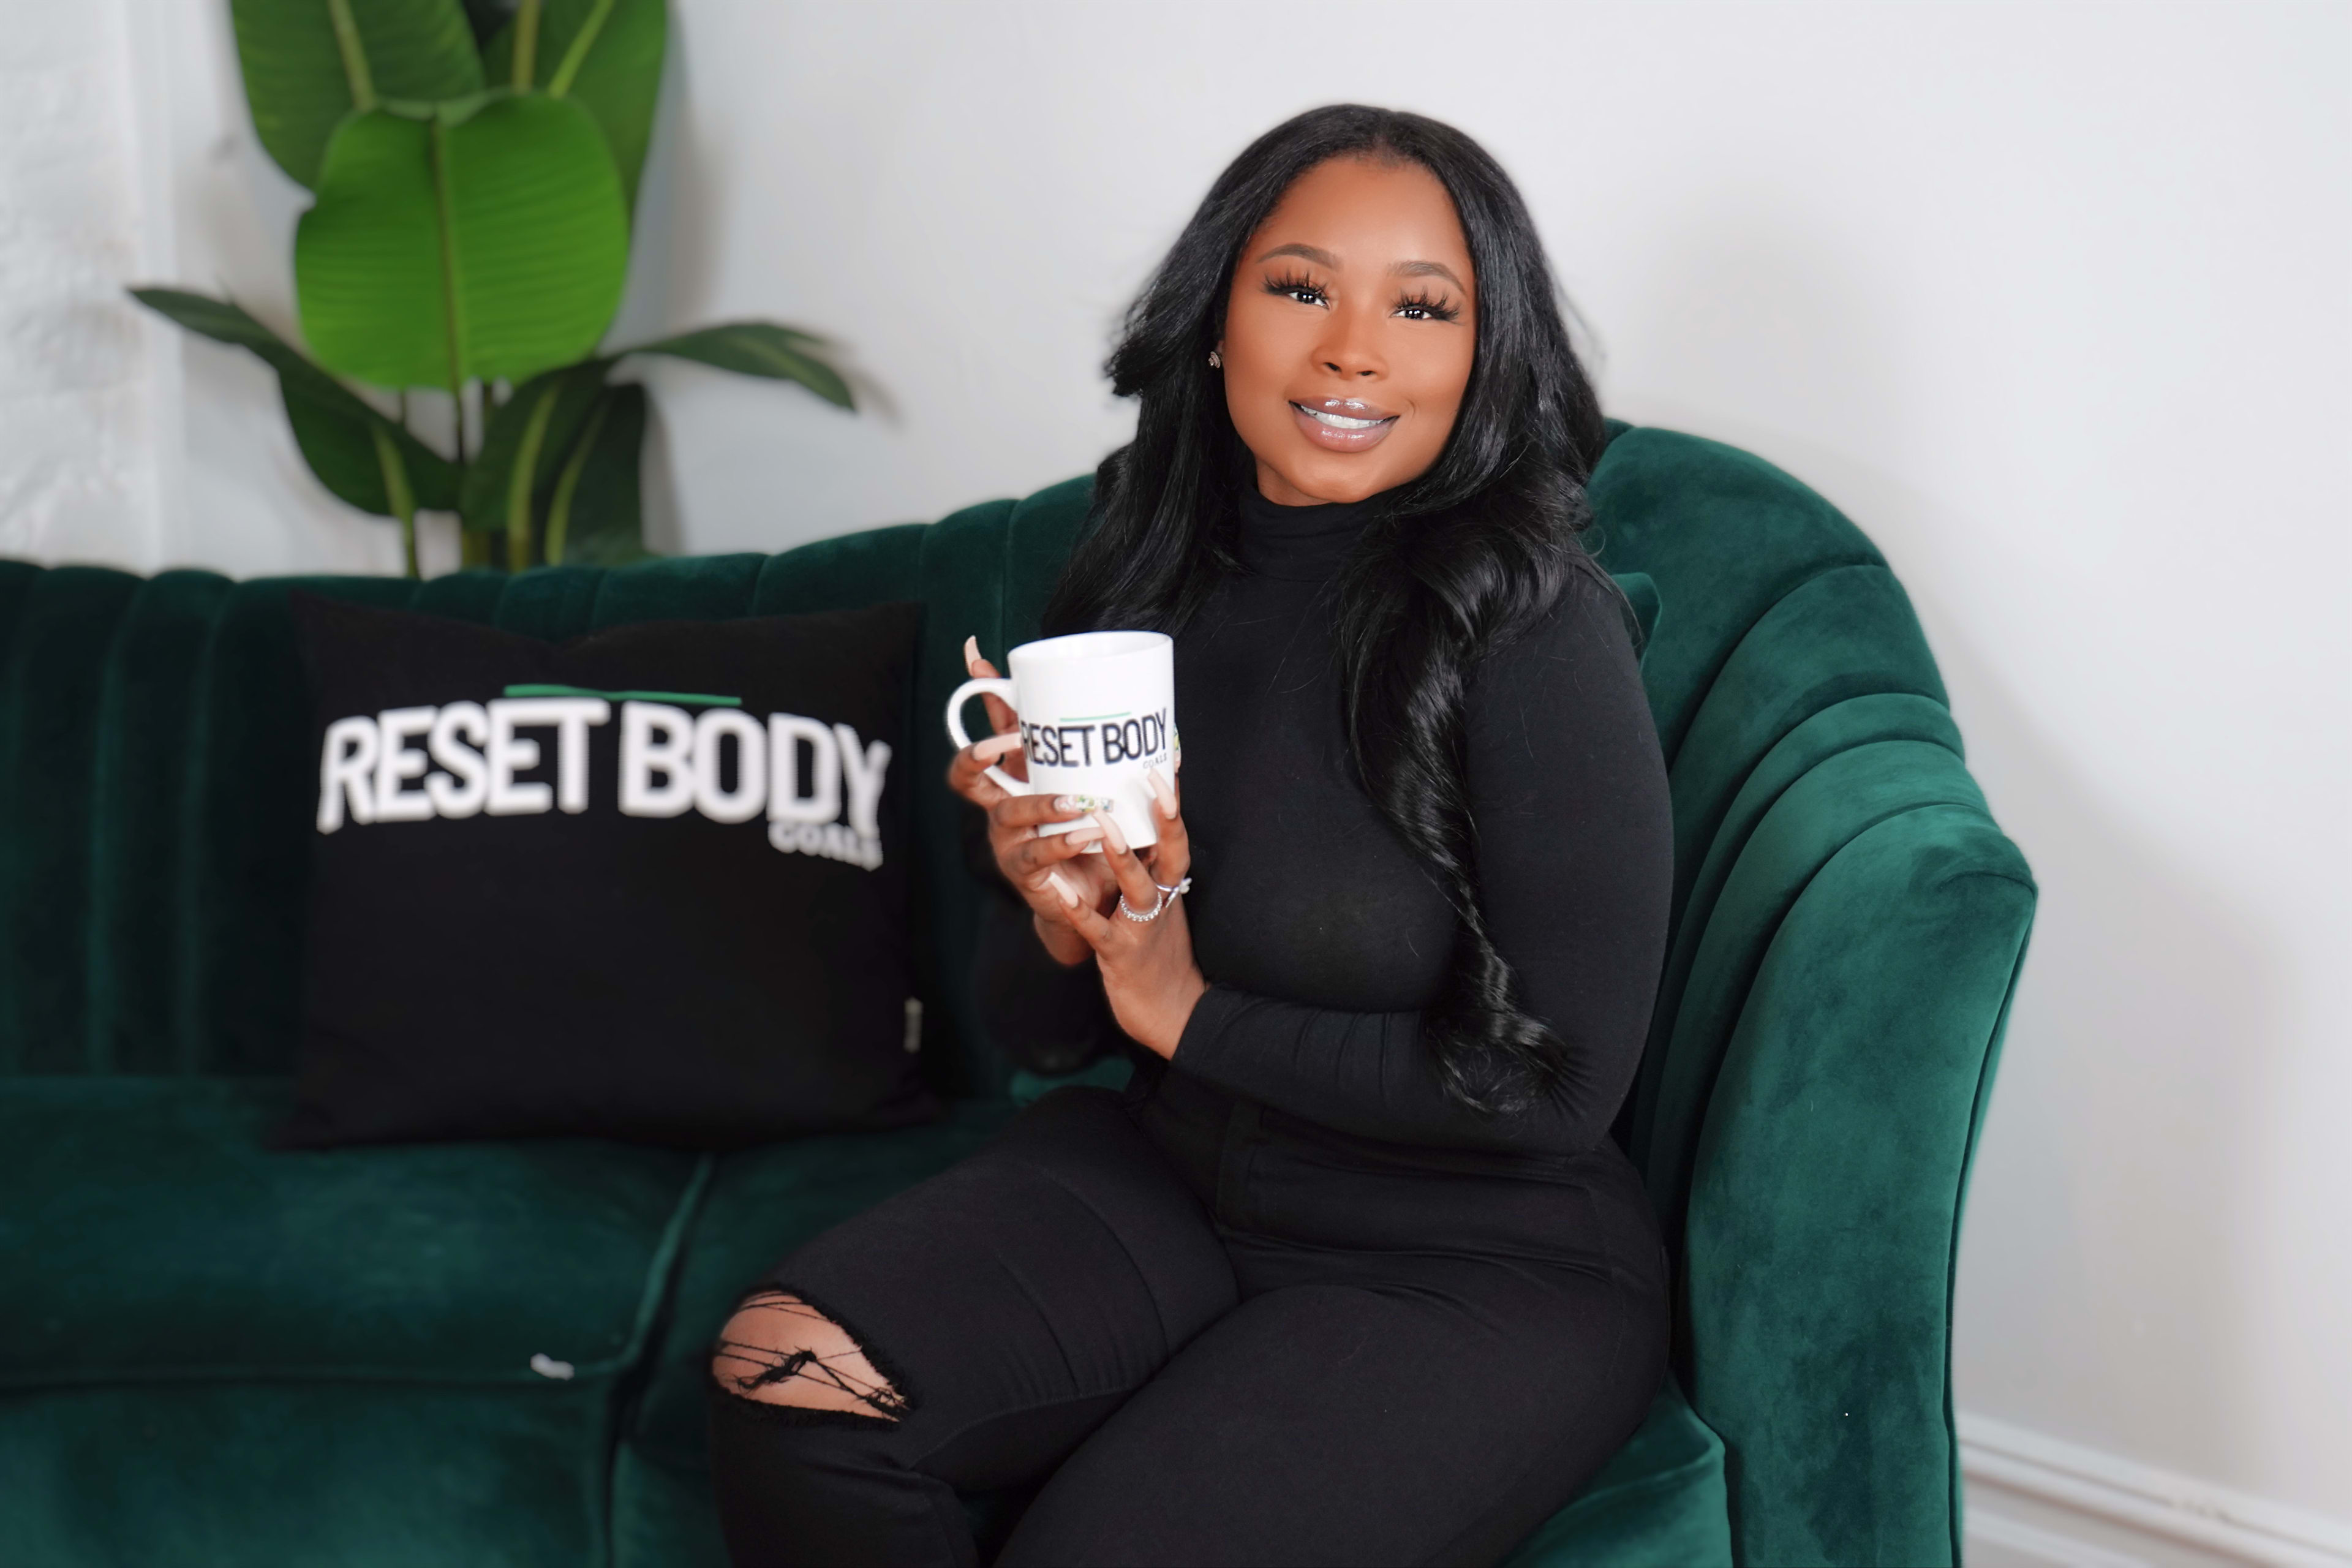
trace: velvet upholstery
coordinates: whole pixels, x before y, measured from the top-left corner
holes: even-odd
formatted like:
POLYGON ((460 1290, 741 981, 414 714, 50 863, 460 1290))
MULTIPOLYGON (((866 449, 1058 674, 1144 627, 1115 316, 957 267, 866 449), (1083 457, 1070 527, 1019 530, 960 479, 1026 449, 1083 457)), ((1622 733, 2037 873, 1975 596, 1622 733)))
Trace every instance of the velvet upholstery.
POLYGON ((90 801, 98 734, 89 716, 99 704, 109 647, 140 584, 136 579, 110 570, 68 567, 46 574, 29 585, 17 608, 16 647, 0 687, 0 820, 9 826, 0 840, 0 954, 7 979, 0 986, 0 1063, 23 1073, 71 1069, 80 1054, 86 979, 81 957, 89 899, 90 801))
MULTIPOLYGON (((236 583, 203 572, 128 574, 0 562, 0 1563, 719 1564, 699 1421, 702 1355, 742 1285, 803 1237, 961 1157, 1043 1082, 1014 1075, 979 1026, 969 976, 980 899, 944 790, 919 793, 918 888, 923 1069, 955 1106, 937 1126, 799 1141, 709 1159, 578 1139, 276 1153, 257 1135, 284 1106, 295 1038, 312 776, 284 580, 236 583)), ((1677 1264, 1675 1375, 1641 1431, 1581 1496, 1520 1546, 1512 1565, 1956 1562, 1960 1510, 1948 1391, 1950 1291, 1962 1194, 2034 904, 2032 877, 1969 780, 1935 666, 1900 586, 1864 534, 1803 486, 1747 453, 1666 431, 1619 427, 1591 485, 1599 551, 1643 623, 1643 672, 1669 764, 1677 841, 1674 925, 1647 1055, 1618 1128, 1664 1217, 1677 1264)), ((435 579, 306 579, 314 591, 558 638, 634 621, 785 613, 916 598, 926 609, 907 757, 919 778, 938 779, 949 752, 938 715, 971 634, 992 658, 1035 634, 1053 577, 1084 525, 1092 481, 786 552, 435 579)))
POLYGON ((1659 1207, 1678 1266, 1675 1363, 1698 1414, 1726 1442, 1735 1550, 1742 1563, 1957 1563, 1961 1506, 1948 1394, 1951 1282, 1967 1169, 2033 910, 2033 882, 1969 778, 1933 660, 1900 586, 1861 531, 1812 492, 1752 455, 1670 431, 1619 431, 1591 486, 1604 565, 1650 576, 1662 605, 1643 668, 1669 767, 1676 831, 1675 920, 1648 1049, 1621 1129, 1659 1207), (1785 1254, 1801 1232, 1811 1255, 1785 1254))
POLYGON ((401 1384, 366 1386, 256 1380, 240 1383, 178 1383, 35 1390, 9 1394, 0 1418, 0 1559, 27 1568, 598 1568, 608 1562, 614 1498, 609 1459, 613 1381, 541 1382, 532 1388, 401 1384))
POLYGON ((534 1384, 533 1354, 570 1363, 583 1375, 617 1374, 632 1366, 668 1292, 667 1270, 710 1174, 709 1163, 682 1152, 574 1139, 422 1144, 283 1153, 264 1149, 260 1136, 291 1102, 285 1079, 61 1076, 19 1079, 0 1099, 0 1167, 13 1201, 0 1217, 0 1275, 13 1282, 0 1300, 0 1387, 294 1376, 534 1384))

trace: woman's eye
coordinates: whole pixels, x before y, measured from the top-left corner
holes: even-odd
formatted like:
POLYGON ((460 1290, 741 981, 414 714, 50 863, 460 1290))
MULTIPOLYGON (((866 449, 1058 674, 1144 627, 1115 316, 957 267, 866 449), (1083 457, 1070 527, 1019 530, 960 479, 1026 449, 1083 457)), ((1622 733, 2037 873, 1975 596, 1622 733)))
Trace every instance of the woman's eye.
POLYGON ((1266 289, 1270 294, 1293 300, 1297 302, 1312 306, 1320 306, 1328 303, 1328 297, 1318 286, 1296 279, 1277 279, 1267 281, 1266 289))

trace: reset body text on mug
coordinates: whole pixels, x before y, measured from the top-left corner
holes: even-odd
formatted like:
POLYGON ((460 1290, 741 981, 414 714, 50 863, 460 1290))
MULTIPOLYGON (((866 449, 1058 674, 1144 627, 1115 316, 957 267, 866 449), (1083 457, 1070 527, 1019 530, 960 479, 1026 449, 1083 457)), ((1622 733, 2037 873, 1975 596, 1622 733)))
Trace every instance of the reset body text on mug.
POLYGON ((1027 761, 1048 767, 1076 767, 1114 764, 1137 759, 1156 761, 1165 758, 1169 731, 1167 711, 1135 716, 1117 715, 1098 721, 1049 724, 1021 721, 1020 730, 1027 761))

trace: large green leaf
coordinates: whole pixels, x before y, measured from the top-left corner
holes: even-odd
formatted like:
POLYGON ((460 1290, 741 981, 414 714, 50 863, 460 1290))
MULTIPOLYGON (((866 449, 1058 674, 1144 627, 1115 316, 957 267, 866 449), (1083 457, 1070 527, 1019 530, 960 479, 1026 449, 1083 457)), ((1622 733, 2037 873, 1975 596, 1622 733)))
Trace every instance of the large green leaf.
POLYGON ((218 342, 249 350, 277 370, 289 420, 306 461, 325 487, 346 503, 378 515, 398 515, 377 437, 388 438, 418 508, 452 510, 458 503, 460 470, 339 383, 238 306, 185 291, 167 289, 135 289, 132 297, 186 329, 218 342))
POLYGON ((296 237, 296 286, 305 335, 322 363, 355 379, 385 385, 446 387, 467 379, 523 381, 540 371, 578 360, 594 348, 618 305, 627 267, 628 221, 611 157, 588 111, 566 99, 494 92, 485 100, 433 105, 423 119, 382 109, 346 119, 330 143, 317 204, 300 219, 296 237))
POLYGON ((356 108, 364 110, 383 100, 457 99, 483 89, 481 62, 460 0, 232 0, 231 11, 247 94, 257 132, 264 147, 286 173, 307 188, 316 189, 327 145, 337 125, 356 108))
POLYGON ((642 538, 641 459, 648 405, 644 386, 627 384, 607 388, 598 399, 545 504, 544 558, 548 563, 623 564, 649 555, 642 538))
POLYGON ((720 324, 618 351, 622 353, 656 353, 690 360, 740 374, 796 382, 842 408, 855 408, 851 390, 840 374, 816 355, 824 341, 810 334, 772 323, 749 321, 720 324))
POLYGON ((527 14, 501 30, 484 49, 484 78, 493 86, 530 86, 578 100, 592 112, 608 142, 628 203, 634 204, 659 91, 667 38, 667 0, 540 0, 528 83, 514 81, 514 57, 520 31, 529 26, 527 0, 514 7, 527 14))

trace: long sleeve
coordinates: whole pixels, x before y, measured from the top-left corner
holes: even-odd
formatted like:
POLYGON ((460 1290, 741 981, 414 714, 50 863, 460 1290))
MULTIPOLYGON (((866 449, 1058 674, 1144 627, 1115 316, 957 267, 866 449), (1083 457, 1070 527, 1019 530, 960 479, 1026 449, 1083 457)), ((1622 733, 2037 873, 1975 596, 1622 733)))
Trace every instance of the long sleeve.
POLYGON ((1467 1110, 1443 1093, 1417 1012, 1349 1012, 1273 998, 1213 982, 1185 1027, 1173 1064, 1222 1089, 1348 1133, 1413 1144, 1571 1154, 1602 1140, 1638 1065, 1662 962, 1672 878, 1671 817, 1664 771, 1627 629, 1608 589, 1579 574, 1549 616, 1476 672, 1465 721, 1479 890, 1492 939, 1515 973, 1518 1005, 1565 1044, 1569 1069, 1561 1088, 1525 1112, 1505 1118, 1467 1110))

